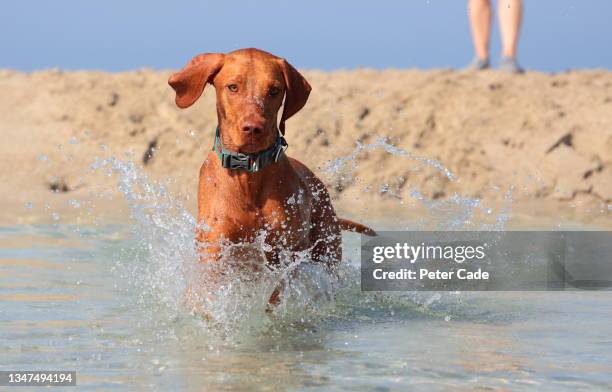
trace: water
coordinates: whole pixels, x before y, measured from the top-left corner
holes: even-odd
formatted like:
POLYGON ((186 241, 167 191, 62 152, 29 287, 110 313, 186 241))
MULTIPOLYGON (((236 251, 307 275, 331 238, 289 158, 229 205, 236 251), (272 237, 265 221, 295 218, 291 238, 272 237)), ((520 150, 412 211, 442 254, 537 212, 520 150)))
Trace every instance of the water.
MULTIPOLYGON (((206 304, 204 315, 184 300, 186 287, 219 273, 196 265, 197 255, 192 241, 196 220, 159 184, 148 180, 131 163, 110 159, 97 161, 90 169, 114 175, 133 212, 129 224, 80 226, 64 224, 59 215, 53 224, 0 227, 0 369, 56 369, 77 370, 80 389, 105 390, 449 390, 481 388, 511 390, 601 390, 612 389, 612 305, 609 292, 415 293, 363 293, 359 289, 358 258, 359 237, 347 233, 344 239, 344 260, 337 279, 307 263, 306 255, 298 255, 276 270, 245 274, 243 268, 232 268, 231 254, 223 265, 226 280, 207 289, 199 302, 206 304), (269 294, 288 276, 283 303, 271 312, 266 311, 269 294)), ((444 216, 445 228, 456 228, 471 222, 476 211, 490 212, 479 201, 457 197, 443 203, 420 199, 437 217, 444 216)), ((502 228, 506 216, 502 212, 482 228, 502 228)), ((403 225, 397 221, 380 223, 377 228, 403 225)), ((388 145, 378 140, 377 144, 391 154, 388 145)), ((418 164, 437 164, 416 158, 418 164)), ((442 175, 453 176, 439 165, 442 175)), ((78 199, 69 204, 81 209, 78 199)))
MULTIPOLYGON (((55 225, 7 227, 1 229, 0 290, 0 369, 77 369, 80 387, 94 389, 157 389, 202 390, 266 389, 381 390, 440 390, 485 386, 520 390, 603 389, 612 386, 612 306, 608 293, 480 293, 404 295, 377 295, 361 293, 357 284, 341 289, 333 303, 288 319, 272 320, 266 328, 249 335, 223 337, 199 318, 177 308, 168 308, 143 287, 153 290, 153 283, 126 281, 117 267, 118 256, 136 247, 130 226, 105 226, 92 229, 55 225)), ((131 279, 152 279, 149 275, 133 275, 131 279)), ((347 248, 358 245, 349 235, 347 248)))

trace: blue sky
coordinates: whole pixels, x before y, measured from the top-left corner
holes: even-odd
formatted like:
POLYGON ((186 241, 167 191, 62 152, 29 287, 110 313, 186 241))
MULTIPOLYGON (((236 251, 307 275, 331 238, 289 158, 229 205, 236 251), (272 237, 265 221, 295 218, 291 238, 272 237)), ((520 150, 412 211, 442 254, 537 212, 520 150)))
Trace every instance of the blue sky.
MULTIPOLYGON (((365 67, 382 68, 407 68, 464 67, 473 56, 466 13, 466 0, 235 0, 202 1, 76 0, 14 0, 3 2, 0 29, 0 68, 32 70, 56 67, 67 69, 94 69, 116 71, 148 67, 158 69, 179 68, 197 52, 225 52, 244 47, 259 47, 286 58, 297 67, 326 69, 365 67)), ((520 48, 520 60, 529 70, 556 71, 578 68, 612 68, 612 0, 525 0, 526 13, 520 48)), ((499 52, 499 33, 495 25, 492 40, 493 59, 497 59, 499 52)))

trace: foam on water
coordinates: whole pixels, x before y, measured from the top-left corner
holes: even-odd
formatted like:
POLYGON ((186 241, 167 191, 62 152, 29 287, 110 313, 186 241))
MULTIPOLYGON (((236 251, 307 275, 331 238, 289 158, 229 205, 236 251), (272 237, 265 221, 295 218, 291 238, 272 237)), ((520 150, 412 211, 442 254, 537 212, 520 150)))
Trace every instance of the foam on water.
MULTIPOLYGON (((439 314, 441 318, 450 319, 449 310, 458 299, 457 293, 366 293, 360 291, 358 260, 347 251, 337 273, 332 275, 324 268, 309 261, 307 253, 285 255, 279 268, 267 268, 256 262, 250 267, 232 257, 233 251, 244 252, 245 246, 255 253, 255 259, 261 259, 265 245, 262 234, 254 244, 230 244, 224 251, 221 263, 198 264, 198 252, 194 238, 198 222, 179 201, 160 183, 151 180, 130 161, 108 158, 97 160, 90 169, 117 176, 119 189, 127 200, 134 223, 131 229, 136 246, 124 250, 119 257, 118 268, 123 278, 130 281, 138 294, 138 301, 147 316, 148 322, 157 325, 161 337, 176 336, 177 329, 184 328, 186 319, 192 334, 194 325, 209 337, 213 335, 232 342, 243 341, 259 334, 291 328, 307 328, 325 320, 340 318, 376 318, 383 314, 392 316, 399 312, 419 314, 439 314), (268 300, 273 291, 282 287, 281 304, 270 309, 268 300)), ((434 215, 443 218, 439 229, 459 229, 469 223, 474 209, 486 210, 478 200, 456 195, 445 201, 428 200, 415 189, 409 194, 420 202, 434 215)), ((358 153, 376 149, 417 162, 416 170, 424 166, 433 167, 452 182, 455 176, 436 160, 416 157, 380 138, 373 144, 358 144, 351 154, 331 161, 324 172, 337 176, 347 164, 356 169, 358 153)), ((505 221, 505 214, 500 214, 494 226, 488 228, 501 229, 505 221)), ((206 229, 205 222, 201 222, 201 229, 206 229)))

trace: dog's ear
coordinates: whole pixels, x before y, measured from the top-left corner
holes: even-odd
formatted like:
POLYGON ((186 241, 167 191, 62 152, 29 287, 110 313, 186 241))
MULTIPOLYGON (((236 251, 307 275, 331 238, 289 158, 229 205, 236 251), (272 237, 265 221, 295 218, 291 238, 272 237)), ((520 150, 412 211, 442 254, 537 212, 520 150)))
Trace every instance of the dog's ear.
POLYGON ((211 83, 214 77, 223 65, 224 59, 224 54, 218 53, 208 53, 198 55, 191 60, 181 71, 170 76, 168 83, 176 91, 176 105, 181 108, 186 108, 192 105, 202 94, 207 83, 211 83))
POLYGON ((284 106, 279 127, 282 134, 284 135, 285 131, 285 121, 299 111, 306 103, 311 90, 311 87, 304 77, 290 64, 285 59, 280 59, 280 63, 286 87, 284 106))

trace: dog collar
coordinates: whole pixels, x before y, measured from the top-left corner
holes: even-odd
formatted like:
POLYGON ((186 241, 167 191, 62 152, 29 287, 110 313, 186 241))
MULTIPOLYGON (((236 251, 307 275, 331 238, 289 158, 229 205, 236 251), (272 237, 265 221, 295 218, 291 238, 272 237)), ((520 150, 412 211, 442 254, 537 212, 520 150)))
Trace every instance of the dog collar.
POLYGON ((247 154, 226 150, 223 146, 220 136, 220 130, 217 126, 213 148, 219 158, 223 168, 238 170, 244 170, 251 173, 258 172, 268 165, 278 161, 288 147, 286 140, 279 135, 274 144, 269 148, 260 152, 251 154, 247 154))

